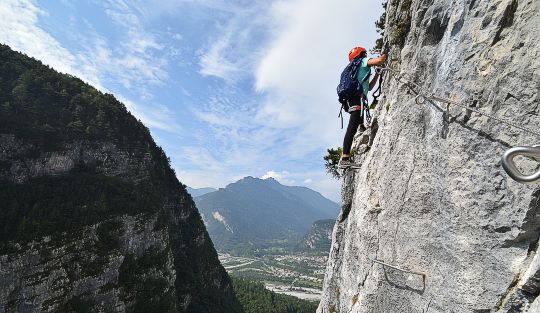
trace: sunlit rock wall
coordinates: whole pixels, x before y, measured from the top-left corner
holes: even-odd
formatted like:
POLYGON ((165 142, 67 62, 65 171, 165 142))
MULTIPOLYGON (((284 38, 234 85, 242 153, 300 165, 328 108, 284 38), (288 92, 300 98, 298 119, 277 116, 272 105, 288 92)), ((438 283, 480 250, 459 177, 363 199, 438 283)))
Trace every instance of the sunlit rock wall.
MULTIPOLYGON (((435 103, 417 104, 405 87, 385 73, 384 98, 376 110, 378 130, 371 133, 373 144, 369 147, 364 139, 357 141, 359 170, 346 172, 344 176, 342 214, 348 217, 334 226, 332 247, 325 277, 323 297, 317 312, 386 312, 391 313, 424 312, 435 313, 460 312, 540 312, 540 255, 538 248, 540 222, 539 185, 523 185, 510 179, 500 165, 501 154, 511 146, 539 144, 540 138, 455 106, 446 114, 446 106, 435 103), (407 273, 373 262, 374 260, 425 275, 407 273)), ((392 66, 431 92, 525 126, 538 129, 540 125, 539 93, 540 85, 540 1, 532 0, 400 0, 388 0, 386 39, 392 43, 392 66)), ((538 170, 538 163, 524 159, 519 163, 524 171, 538 170)))

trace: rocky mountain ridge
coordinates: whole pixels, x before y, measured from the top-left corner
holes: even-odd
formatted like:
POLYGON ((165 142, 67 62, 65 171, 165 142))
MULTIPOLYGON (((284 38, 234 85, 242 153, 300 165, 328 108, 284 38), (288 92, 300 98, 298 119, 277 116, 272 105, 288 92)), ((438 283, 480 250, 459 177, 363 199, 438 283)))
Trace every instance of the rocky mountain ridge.
MULTIPOLYGON (((504 151, 514 145, 532 145, 538 143, 538 138, 497 121, 454 106, 449 107, 434 101, 416 104, 414 92, 385 71, 384 97, 376 110, 377 125, 359 138, 356 144, 359 153, 354 160, 362 165, 359 170, 346 172, 343 179, 341 223, 334 225, 331 251, 326 272, 322 299, 318 313, 355 312, 423 312, 435 313, 452 312, 540 312, 540 255, 538 251, 540 227, 540 191, 537 185, 523 185, 509 178, 499 164, 504 151)), ((386 41, 391 44, 391 67, 432 93, 499 117, 533 128, 540 126, 538 91, 540 87, 540 2, 531 0, 459 0, 455 1, 423 0, 390 0, 387 5, 385 31, 386 41)), ((538 162, 523 158, 519 163, 522 170, 530 172, 538 169, 538 162)))

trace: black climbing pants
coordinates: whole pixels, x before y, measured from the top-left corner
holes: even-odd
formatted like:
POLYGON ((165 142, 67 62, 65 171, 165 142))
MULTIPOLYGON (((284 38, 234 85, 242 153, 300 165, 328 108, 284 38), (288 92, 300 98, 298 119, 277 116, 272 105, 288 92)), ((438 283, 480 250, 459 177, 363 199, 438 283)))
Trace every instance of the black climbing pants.
POLYGON ((358 129, 359 125, 363 124, 363 120, 362 111, 360 110, 356 110, 351 113, 346 133, 345 134, 343 145, 343 154, 350 154, 351 149, 353 140, 356 133, 358 129))

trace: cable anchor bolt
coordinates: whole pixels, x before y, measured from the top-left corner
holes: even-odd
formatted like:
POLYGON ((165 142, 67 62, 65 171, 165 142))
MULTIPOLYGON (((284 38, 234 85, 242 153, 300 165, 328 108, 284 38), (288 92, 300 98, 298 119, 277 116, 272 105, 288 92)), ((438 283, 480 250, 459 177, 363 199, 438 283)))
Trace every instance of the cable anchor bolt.
POLYGON ((416 104, 421 105, 425 103, 426 101, 426 97, 424 95, 418 94, 415 98, 415 100, 416 104))

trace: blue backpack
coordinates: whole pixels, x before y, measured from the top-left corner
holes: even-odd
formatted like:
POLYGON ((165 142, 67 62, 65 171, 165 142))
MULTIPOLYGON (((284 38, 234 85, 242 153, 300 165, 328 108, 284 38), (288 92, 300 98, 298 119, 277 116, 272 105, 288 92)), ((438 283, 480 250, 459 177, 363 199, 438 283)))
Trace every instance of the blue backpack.
POLYGON ((347 100, 359 96, 363 94, 362 83, 369 79, 370 75, 366 75, 366 76, 361 83, 357 78, 357 74, 363 58, 356 58, 348 64, 342 72, 340 82, 336 89, 337 89, 338 99, 341 104, 348 110, 347 100))

